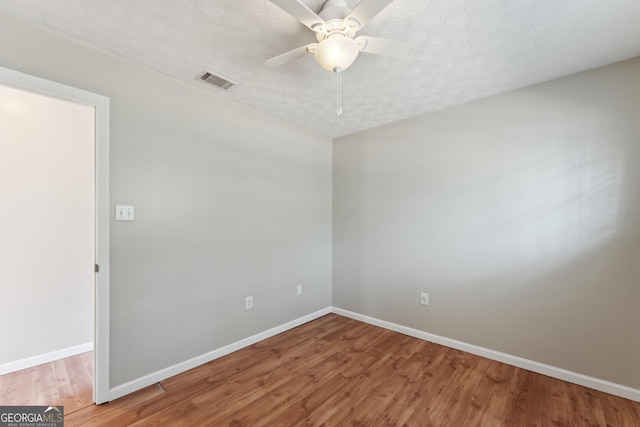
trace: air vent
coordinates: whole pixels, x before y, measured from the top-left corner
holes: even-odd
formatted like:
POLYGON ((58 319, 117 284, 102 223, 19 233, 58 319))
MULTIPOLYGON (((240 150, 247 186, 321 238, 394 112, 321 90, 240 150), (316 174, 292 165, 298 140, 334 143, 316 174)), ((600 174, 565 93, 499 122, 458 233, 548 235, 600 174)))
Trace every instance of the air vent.
POLYGON ((205 72, 201 74, 198 78, 203 81, 223 90, 227 90, 238 84, 221 76, 215 74, 208 70, 205 70, 205 72))

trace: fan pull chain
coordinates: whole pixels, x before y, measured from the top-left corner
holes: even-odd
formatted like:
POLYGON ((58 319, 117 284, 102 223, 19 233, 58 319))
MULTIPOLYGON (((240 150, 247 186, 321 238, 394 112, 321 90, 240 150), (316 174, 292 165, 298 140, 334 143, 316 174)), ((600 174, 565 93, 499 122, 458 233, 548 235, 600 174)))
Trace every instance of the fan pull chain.
POLYGON ((337 96, 336 100, 337 106, 337 116, 341 116, 342 114, 342 102, 341 97, 342 75, 342 68, 338 67, 337 66, 334 70, 336 74, 337 78, 337 85, 336 83, 337 91, 337 96))

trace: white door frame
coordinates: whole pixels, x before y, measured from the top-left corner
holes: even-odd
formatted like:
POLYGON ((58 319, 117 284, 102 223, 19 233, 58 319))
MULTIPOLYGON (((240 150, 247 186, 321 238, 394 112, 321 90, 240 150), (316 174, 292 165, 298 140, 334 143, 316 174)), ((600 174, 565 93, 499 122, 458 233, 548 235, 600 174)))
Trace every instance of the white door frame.
POLYGON ((109 273, 109 223, 110 219, 109 198, 109 98, 96 94, 5 68, 0 67, 0 84, 11 87, 70 101, 89 106, 95 109, 95 237, 95 262, 99 267, 99 272, 95 274, 94 289, 94 362, 93 400, 97 405, 109 401, 109 273))

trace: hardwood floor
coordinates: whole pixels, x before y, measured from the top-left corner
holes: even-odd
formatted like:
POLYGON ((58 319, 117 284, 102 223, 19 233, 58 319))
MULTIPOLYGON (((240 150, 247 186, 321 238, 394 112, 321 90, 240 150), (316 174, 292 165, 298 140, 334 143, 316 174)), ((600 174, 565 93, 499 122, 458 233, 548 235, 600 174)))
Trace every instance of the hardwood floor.
POLYGON ((0 405, 63 405, 65 409, 65 415, 93 405, 92 393, 93 389, 93 352, 87 352, 78 355, 0 376, 0 405))
POLYGON ((640 426, 640 403, 620 398, 386 330, 330 313, 319 319, 109 403, 100 406, 90 405, 74 411, 65 408, 65 426, 137 426, 160 425, 185 426, 509 426, 640 426))

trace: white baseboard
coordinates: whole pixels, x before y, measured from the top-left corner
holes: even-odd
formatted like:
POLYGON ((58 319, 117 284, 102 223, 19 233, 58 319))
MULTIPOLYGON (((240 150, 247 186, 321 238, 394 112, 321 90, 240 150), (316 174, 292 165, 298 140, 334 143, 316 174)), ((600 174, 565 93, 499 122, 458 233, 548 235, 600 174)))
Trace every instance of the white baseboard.
POLYGON ((2 375, 13 372, 32 367, 64 358, 69 357, 89 351, 93 351, 93 342, 90 342, 38 355, 2 364, 0 364, 0 375, 2 375))
POLYGON ((325 315, 331 313, 331 306, 326 308, 257 334, 220 348, 169 367, 152 373, 124 384, 115 387, 109 390, 109 400, 111 401, 163 380, 199 366, 266 339, 316 319, 325 315))
POLYGON ((640 390, 556 367, 467 343, 444 337, 408 327, 346 310, 332 306, 332 312, 356 320, 414 337, 473 354, 555 378, 635 401, 640 403, 640 390))

